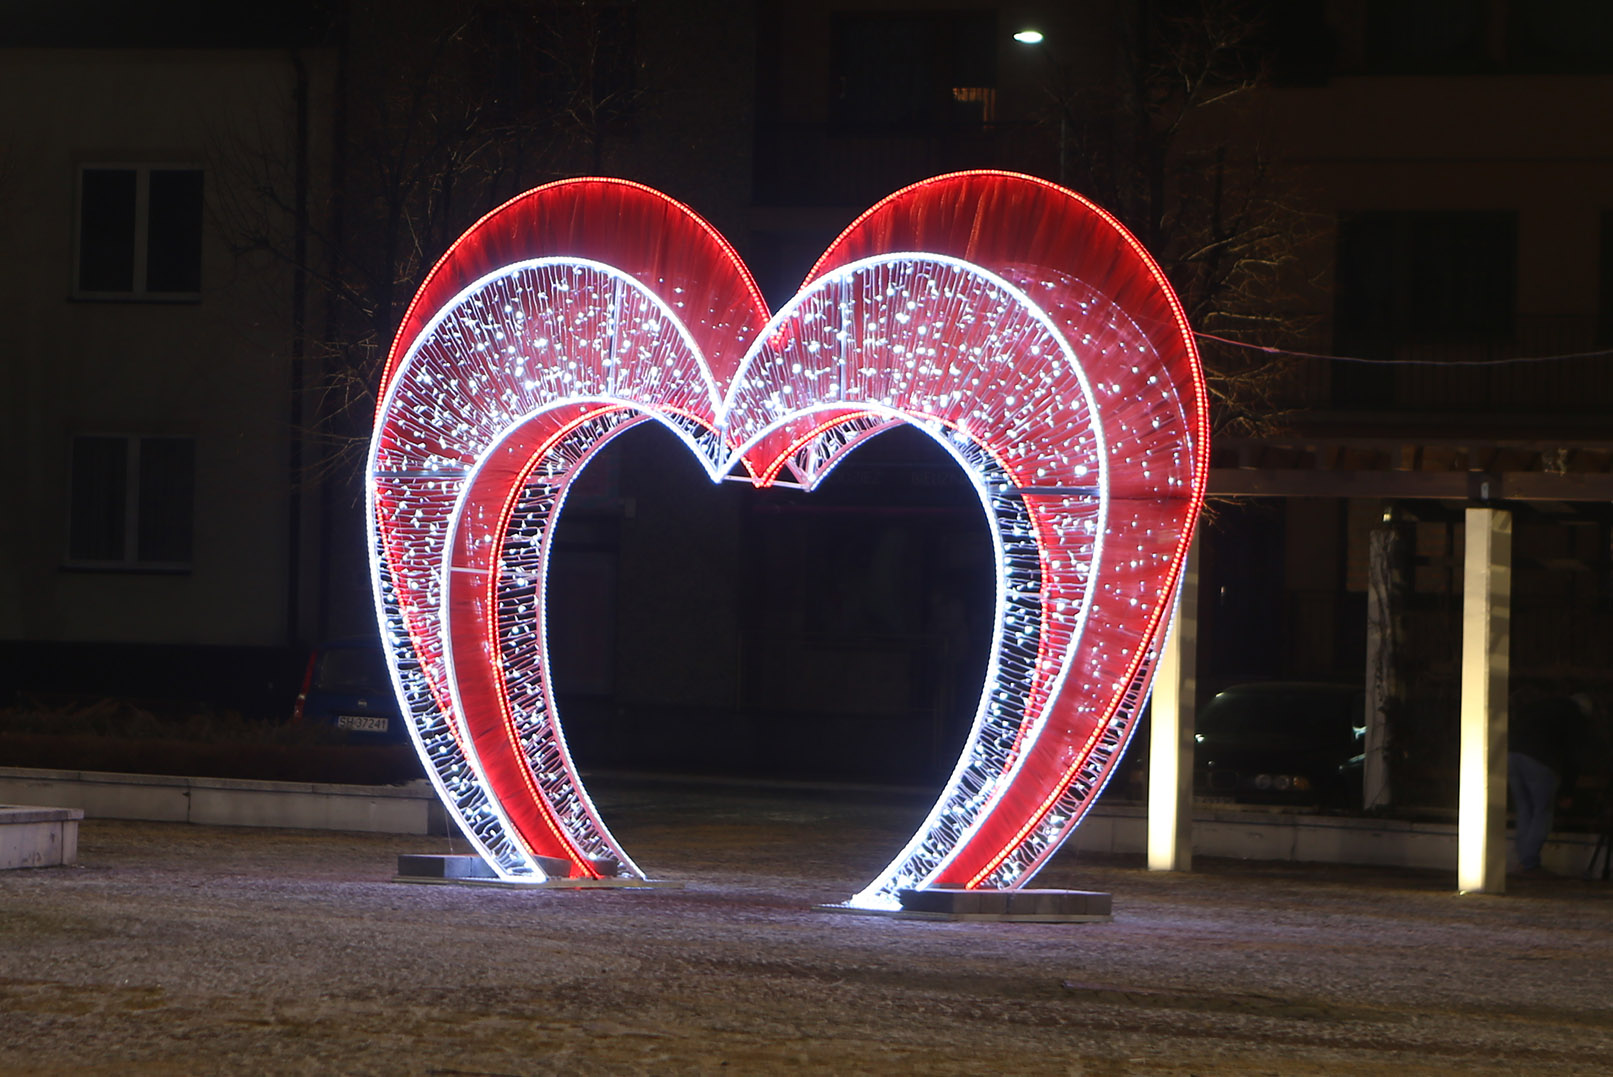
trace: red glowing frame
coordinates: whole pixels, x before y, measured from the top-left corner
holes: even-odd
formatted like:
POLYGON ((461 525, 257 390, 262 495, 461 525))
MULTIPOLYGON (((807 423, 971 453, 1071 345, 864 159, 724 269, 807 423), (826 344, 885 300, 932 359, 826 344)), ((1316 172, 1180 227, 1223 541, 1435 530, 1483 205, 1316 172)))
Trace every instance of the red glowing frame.
POLYGON ((577 473, 608 439, 637 422, 660 421, 679 435, 717 480, 741 465, 759 487, 787 473, 809 489, 862 440, 903 421, 929 432, 973 479, 994 535, 999 584, 991 667, 970 738, 933 812, 889 867, 848 904, 891 909, 905 887, 1021 887, 1074 829, 1118 762, 1143 699, 1204 489, 1208 444, 1202 376, 1185 317, 1158 267, 1113 218, 1072 192, 1033 178, 996 171, 943 176, 897 192, 865 213, 832 244, 794 300, 771 318, 746 268, 717 233, 683 206, 643 186, 601 178, 556 183, 522 195, 476 223, 432 270, 405 316, 384 373, 369 472, 373 583, 397 690, 428 773, 466 835, 503 879, 642 877, 594 812, 566 751, 549 683, 542 598, 551 526, 577 473))

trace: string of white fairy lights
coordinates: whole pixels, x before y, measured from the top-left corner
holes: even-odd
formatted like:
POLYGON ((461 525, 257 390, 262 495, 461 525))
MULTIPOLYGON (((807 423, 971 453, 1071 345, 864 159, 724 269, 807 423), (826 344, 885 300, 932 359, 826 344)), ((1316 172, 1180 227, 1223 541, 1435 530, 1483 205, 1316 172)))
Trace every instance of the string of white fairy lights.
POLYGON ((913 841, 849 904, 893 908, 900 890, 933 880, 990 815, 1048 724, 1047 708, 1070 676, 1098 687, 1079 707, 1107 713, 1056 799, 995 862, 980 886, 1016 886, 1053 852, 1102 788, 1144 699, 1162 596, 1129 589, 1127 573, 1153 573, 1179 553, 1180 535, 1150 532, 1141 507, 1154 490, 1185 492, 1191 452, 1182 402, 1146 370, 1156 359, 1146 337, 1120 310, 1071 281, 1008 280, 951 257, 901 252, 851 264, 811 284, 756 340, 726 399, 718 401, 705 363, 672 308, 625 273, 581 259, 535 259, 503 268, 467 287, 419 334, 389 387, 372 449, 369 477, 377 612, 412 735, 435 785, 501 878, 537 880, 546 872, 491 789, 474 737, 468 735, 456 663, 495 661, 509 726, 537 791, 569 845, 604 874, 641 875, 599 820, 570 762, 549 680, 542 596, 551 527, 571 482, 599 448, 627 426, 651 417, 676 432, 719 481, 748 449, 818 410, 829 418, 787 453, 796 477, 813 486, 861 439, 897 420, 917 424, 950 451, 975 484, 995 540, 999 592, 991 667, 967 746, 947 787, 913 841), (536 418, 569 409, 580 415, 531 462, 502 519, 468 515, 467 495, 504 443, 536 418), (480 571, 454 558, 495 543, 491 654, 455 654, 448 592, 453 572, 480 571), (1124 609, 1128 596, 1139 627, 1075 658, 1093 601, 1124 609), (1110 511, 1120 514, 1134 547, 1112 550, 1117 568, 1097 584, 1110 511), (1114 504, 1105 477, 1117 453, 1147 475, 1114 504), (1099 367, 1130 366, 1128 378, 1089 385, 1083 363, 1100 357, 1099 367), (1068 308, 1050 316, 1036 301, 1044 291, 1068 308))

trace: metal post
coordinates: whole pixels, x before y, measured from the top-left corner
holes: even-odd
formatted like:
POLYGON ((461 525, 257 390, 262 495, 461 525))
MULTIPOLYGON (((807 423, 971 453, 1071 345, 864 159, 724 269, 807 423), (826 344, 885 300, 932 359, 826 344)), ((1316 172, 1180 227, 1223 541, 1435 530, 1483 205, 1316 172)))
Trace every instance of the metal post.
POLYGON ((1195 718, 1198 564, 1198 542, 1195 538, 1184 564, 1172 620, 1155 671, 1150 709, 1150 744, 1147 817, 1147 863, 1149 870, 1191 871, 1192 855, 1192 804, 1195 718))
POLYGON ((1507 706, 1510 632, 1510 569, 1512 518, 1507 511, 1487 508, 1466 509, 1462 651, 1458 885, 1460 892, 1502 893, 1505 887, 1507 706))

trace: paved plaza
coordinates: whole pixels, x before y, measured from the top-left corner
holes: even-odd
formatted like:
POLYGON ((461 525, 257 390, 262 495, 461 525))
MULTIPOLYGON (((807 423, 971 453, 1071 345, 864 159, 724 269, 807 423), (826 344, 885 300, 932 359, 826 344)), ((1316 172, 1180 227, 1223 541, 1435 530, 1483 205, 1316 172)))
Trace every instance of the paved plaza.
POLYGON ((1061 857, 1037 884, 1112 891, 1116 916, 1108 925, 926 922, 815 912, 812 905, 844 899, 896 852, 925 806, 915 798, 867 791, 596 781, 605 819, 644 869, 683 888, 628 891, 526 890, 393 883, 398 853, 464 851, 450 840, 86 820, 78 866, 0 873, 0 1073, 612 1074, 719 1073, 1336 1074, 1602 1074, 1613 1072, 1613 885, 1558 879, 1520 881, 1506 896, 1456 896, 1448 874, 1209 861, 1190 874, 1146 873, 1135 860, 1061 857))

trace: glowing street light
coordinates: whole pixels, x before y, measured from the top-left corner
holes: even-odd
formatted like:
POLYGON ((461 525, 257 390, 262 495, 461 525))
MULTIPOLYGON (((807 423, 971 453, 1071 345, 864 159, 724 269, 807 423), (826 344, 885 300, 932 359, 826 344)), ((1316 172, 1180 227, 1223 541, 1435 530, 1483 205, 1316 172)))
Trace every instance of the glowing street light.
POLYGON ((1044 47, 1045 35, 1038 29, 1027 27, 1013 34, 1013 40, 1023 45, 1038 47, 1054 80, 1047 91, 1057 105, 1059 115, 1057 180, 1061 186, 1068 183, 1069 130, 1068 113, 1068 103, 1063 87, 1063 73, 1050 47, 1044 47))

